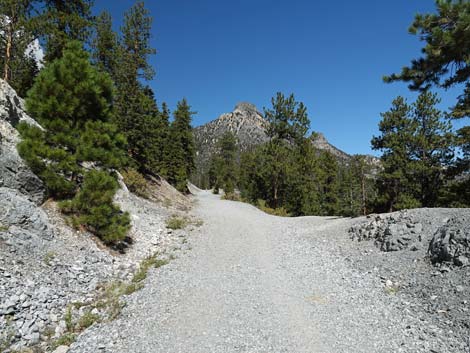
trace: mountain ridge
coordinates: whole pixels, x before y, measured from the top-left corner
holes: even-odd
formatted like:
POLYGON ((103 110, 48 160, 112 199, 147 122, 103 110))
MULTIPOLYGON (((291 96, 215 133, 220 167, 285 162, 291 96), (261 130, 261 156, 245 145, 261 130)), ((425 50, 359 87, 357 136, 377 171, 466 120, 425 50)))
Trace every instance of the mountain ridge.
MULTIPOLYGON (((254 104, 246 102, 242 102, 237 104, 232 112, 222 114, 218 117, 193 129, 196 149, 196 156, 195 161, 198 174, 193 181, 200 185, 204 185, 203 174, 207 173, 210 160, 212 156, 217 150, 217 143, 220 137, 227 131, 231 132, 236 136, 238 145, 240 152, 245 152, 250 150, 259 145, 269 141, 267 130, 269 123, 258 110, 254 104)), ((339 160, 347 163, 353 156, 332 145, 321 132, 313 132, 309 138, 312 142, 313 146, 319 150, 326 151, 332 154, 339 160)))

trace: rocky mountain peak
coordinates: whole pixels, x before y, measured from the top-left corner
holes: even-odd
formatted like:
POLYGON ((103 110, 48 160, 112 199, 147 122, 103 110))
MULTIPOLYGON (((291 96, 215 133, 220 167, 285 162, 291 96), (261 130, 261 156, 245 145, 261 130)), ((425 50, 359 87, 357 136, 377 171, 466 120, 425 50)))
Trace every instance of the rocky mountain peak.
POLYGON ((247 113, 252 114, 257 114, 261 116, 257 108, 254 104, 247 102, 240 102, 235 106, 234 111, 234 112, 238 111, 247 113))
POLYGON ((345 152, 341 150, 330 144, 323 134, 318 132, 314 132, 311 136, 311 140, 314 147, 320 150, 328 151, 339 159, 346 161, 350 159, 351 156, 345 152))

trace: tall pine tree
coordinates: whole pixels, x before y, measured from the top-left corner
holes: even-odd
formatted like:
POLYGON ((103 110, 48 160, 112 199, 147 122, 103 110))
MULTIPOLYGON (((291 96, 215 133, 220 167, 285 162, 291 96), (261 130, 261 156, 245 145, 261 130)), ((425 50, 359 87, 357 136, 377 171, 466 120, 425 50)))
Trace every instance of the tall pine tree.
POLYGON ((110 12, 104 11, 96 18, 95 25, 95 34, 93 39, 92 48, 93 46, 92 54, 94 62, 101 70, 106 72, 116 81, 116 77, 117 63, 119 52, 118 34, 112 29, 112 18, 110 12))
POLYGON ((46 44, 45 61, 49 62, 61 57, 63 50, 69 41, 79 41, 83 43, 89 38, 92 20, 91 9, 93 4, 93 0, 42 0, 43 13, 37 19, 38 26, 40 27, 40 33, 45 38, 46 44))
POLYGON ((38 71, 36 60, 30 51, 28 51, 28 47, 34 39, 33 28, 34 30, 33 4, 33 0, 0 0, 0 64, 2 68, 2 78, 10 84, 17 92, 20 96, 24 97, 27 91, 32 85, 34 78, 38 71))
POLYGON ((221 188, 228 194, 233 193, 238 182, 237 178, 238 172, 236 157, 238 153, 237 139, 231 131, 226 131, 221 137, 217 144, 218 151, 211 159, 209 174, 210 183, 210 187, 213 187, 215 192, 218 193, 218 189, 221 188))
POLYGON ((169 180, 179 191, 187 191, 187 182, 191 174, 195 168, 195 164, 194 160, 195 156, 194 138, 193 137, 191 123, 193 113, 185 98, 181 101, 177 103, 177 108, 174 113, 174 119, 170 128, 170 142, 172 146, 172 163, 168 175, 169 180))
POLYGON ((388 112, 381 114, 382 118, 379 124, 379 128, 381 135, 372 139, 372 148, 383 152, 381 159, 383 167, 378 180, 378 188, 380 197, 378 209, 382 211, 392 211, 397 209, 418 207, 420 203, 415 197, 416 191, 413 184, 410 183, 411 163, 410 156, 414 130, 413 123, 410 117, 410 107, 403 97, 397 97, 392 103, 392 107, 388 112))
POLYGON ((412 162, 411 167, 415 181, 418 185, 416 198, 418 199, 423 207, 434 207, 437 205, 439 193, 446 183, 446 171, 451 164, 453 156, 451 128, 449 122, 445 120, 443 113, 435 106, 440 102, 436 94, 426 91, 421 93, 412 107, 412 119, 414 126, 414 133, 411 141, 411 156, 412 162))

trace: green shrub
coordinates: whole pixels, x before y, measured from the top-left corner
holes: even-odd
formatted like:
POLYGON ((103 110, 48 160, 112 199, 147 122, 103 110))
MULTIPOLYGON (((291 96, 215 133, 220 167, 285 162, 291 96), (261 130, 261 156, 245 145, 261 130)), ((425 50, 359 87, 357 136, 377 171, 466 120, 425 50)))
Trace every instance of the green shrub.
POLYGON ((113 202, 113 198, 115 193, 118 188, 118 184, 116 180, 105 172, 101 171, 92 170, 85 175, 84 181, 81 189, 72 200, 61 203, 61 207, 64 213, 71 214, 74 219, 74 222, 79 224, 98 236, 107 244, 114 244, 124 239, 130 227, 130 218, 128 213, 123 213, 113 202))
POLYGON ((166 225, 167 228, 170 229, 174 230, 181 229, 185 228, 187 226, 188 222, 186 218, 179 217, 174 215, 167 220, 166 225))
POLYGON ((100 317, 96 314, 94 314, 90 311, 88 311, 82 316, 80 318, 78 322, 78 328, 79 330, 83 330, 89 327, 95 323, 95 322, 99 321, 100 317))
POLYGON ((144 280, 147 276, 148 270, 152 267, 158 268, 163 266, 167 264, 169 262, 163 259, 159 259, 154 255, 147 258, 141 262, 139 269, 134 275, 134 276, 132 280, 133 283, 138 283, 144 280))
POLYGON ((70 306, 69 306, 66 311, 66 312, 64 316, 64 320, 66 324, 67 331, 72 332, 74 328, 72 316, 72 310, 70 306))
POLYGON ((64 334, 52 343, 52 348, 53 350, 62 345, 69 346, 76 341, 76 334, 68 332, 64 334))
POLYGON ((258 200, 257 203, 257 207, 264 212, 271 215, 282 217, 289 217, 291 216, 289 212, 283 207, 277 208, 276 209, 268 207, 265 200, 258 200))
POLYGON ((135 194, 141 197, 148 199, 149 195, 148 185, 146 179, 139 172, 134 169, 128 169, 120 172, 124 178, 124 182, 130 191, 135 194))
POLYGON ((233 192, 229 192, 231 193, 227 193, 221 198, 225 200, 236 201, 241 201, 241 197, 237 193, 233 192))

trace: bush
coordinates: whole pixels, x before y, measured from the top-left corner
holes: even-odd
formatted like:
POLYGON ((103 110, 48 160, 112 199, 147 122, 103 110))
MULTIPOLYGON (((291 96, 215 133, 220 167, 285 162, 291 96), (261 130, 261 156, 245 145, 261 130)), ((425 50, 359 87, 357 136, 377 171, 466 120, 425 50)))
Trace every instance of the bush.
POLYGON ((105 172, 101 171, 92 170, 85 175, 84 182, 81 189, 73 199, 69 201, 62 202, 61 205, 63 212, 71 214, 74 219, 74 223, 79 224, 98 236, 107 244, 114 244, 124 239, 130 227, 130 218, 128 213, 123 213, 113 202, 114 195, 118 188, 118 184, 116 180, 105 172))
POLYGON ((184 218, 182 218, 177 216, 173 216, 169 218, 166 223, 166 227, 173 230, 182 229, 186 227, 187 225, 187 220, 184 218))
POLYGON ((63 345, 68 346, 75 342, 76 338, 76 334, 68 332, 69 333, 66 333, 53 342, 52 347, 52 349, 56 349, 58 347, 63 345))
POLYGON ((141 197, 148 199, 149 197, 149 192, 147 182, 143 175, 137 171, 133 169, 128 169, 121 172, 124 179, 124 182, 130 191, 135 194, 141 197))
POLYGON ((225 200, 236 201, 241 201, 241 197, 237 193, 233 192, 229 192, 231 193, 227 193, 221 198, 225 200))
POLYGON ((274 209, 267 206, 265 200, 258 200, 257 203, 257 207, 264 212, 271 215, 282 217, 289 217, 291 216, 289 212, 283 207, 278 208, 274 209))
POLYGON ((79 330, 83 330, 91 326, 96 322, 100 320, 100 318, 97 314, 93 314, 91 311, 87 311, 82 317, 81 316, 78 322, 78 328, 79 330))

